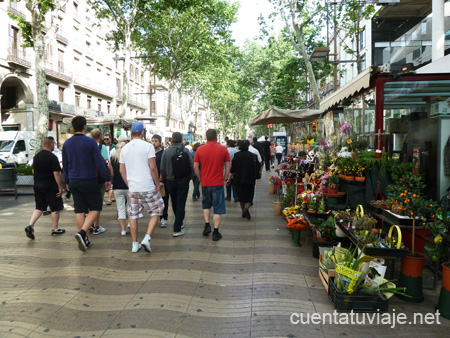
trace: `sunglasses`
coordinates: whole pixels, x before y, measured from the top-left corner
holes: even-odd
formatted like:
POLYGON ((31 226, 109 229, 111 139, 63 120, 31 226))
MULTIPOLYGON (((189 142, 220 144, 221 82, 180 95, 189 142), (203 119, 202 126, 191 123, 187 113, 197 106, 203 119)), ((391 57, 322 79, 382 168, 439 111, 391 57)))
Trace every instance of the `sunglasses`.
POLYGON ((111 140, 108 138, 104 138, 105 142, 107 140, 111 140))

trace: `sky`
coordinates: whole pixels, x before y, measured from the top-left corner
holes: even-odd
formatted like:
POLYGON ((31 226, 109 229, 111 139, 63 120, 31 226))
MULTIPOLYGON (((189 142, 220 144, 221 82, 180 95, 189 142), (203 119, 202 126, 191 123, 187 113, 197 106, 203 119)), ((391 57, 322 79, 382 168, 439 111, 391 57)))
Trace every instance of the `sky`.
MULTIPOLYGON (((234 2, 239 2, 240 6, 238 16, 238 21, 231 26, 233 33, 233 38, 236 40, 235 45, 242 46, 246 38, 251 39, 259 35, 259 29, 258 18, 261 13, 267 18, 269 14, 273 12, 273 8, 268 0, 234 0, 234 2)), ((282 25, 280 21, 275 27, 280 30, 282 25)), ((233 2, 232 0, 229 2, 233 2)))

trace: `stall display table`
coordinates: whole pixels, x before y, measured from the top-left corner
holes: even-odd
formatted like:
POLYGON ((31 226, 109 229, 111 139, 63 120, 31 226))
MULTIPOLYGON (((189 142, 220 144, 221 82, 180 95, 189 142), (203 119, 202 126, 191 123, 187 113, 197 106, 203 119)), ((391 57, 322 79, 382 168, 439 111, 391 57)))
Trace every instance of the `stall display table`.
MULTIPOLYGON (((380 219, 382 223, 382 228, 384 232, 387 228, 394 224, 399 226, 401 229, 410 234, 410 237, 412 237, 412 219, 408 217, 398 217, 394 214, 384 209, 374 207, 374 206, 367 202, 366 207, 366 211, 373 217, 380 219)), ((421 226, 416 226, 416 242, 416 248, 420 249, 424 247, 425 243, 428 243, 434 245, 433 239, 426 237, 425 231, 421 226), (424 231, 422 234, 421 231, 424 231)), ((433 283, 432 287, 424 287, 424 289, 430 289, 435 290, 437 286, 438 273, 439 269, 439 262, 436 262, 434 267, 430 270, 433 270, 433 283)))

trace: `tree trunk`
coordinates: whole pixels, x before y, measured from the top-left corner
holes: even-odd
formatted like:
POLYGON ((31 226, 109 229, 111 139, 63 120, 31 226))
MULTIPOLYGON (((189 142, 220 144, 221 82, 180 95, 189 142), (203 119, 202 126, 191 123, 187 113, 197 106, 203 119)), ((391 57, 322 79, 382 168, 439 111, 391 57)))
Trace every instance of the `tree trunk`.
MULTIPOLYGON (((124 27, 124 51, 125 55, 123 75, 122 83, 123 81, 122 92, 122 107, 120 115, 121 118, 125 118, 126 116, 128 105, 128 88, 129 76, 128 74, 131 62, 130 55, 131 57, 131 32, 128 27, 124 27)), ((129 117, 132 118, 132 116, 129 117)))
POLYGON ((295 29, 297 35, 297 39, 299 43, 299 51, 303 57, 309 78, 310 78, 311 84, 315 98, 315 108, 319 110, 320 102, 320 95, 315 76, 311 63, 309 60, 309 57, 307 53, 306 48, 303 37, 303 33, 299 26, 298 25, 294 25, 294 29, 295 29))
POLYGON ((36 146, 36 153, 42 150, 44 138, 47 137, 48 131, 49 114, 47 97, 46 82, 46 76, 44 66, 45 44, 45 40, 41 30, 41 14, 33 10, 32 15, 32 33, 34 42, 35 60, 35 72, 36 80, 37 100, 38 106, 37 117, 35 117, 34 121, 37 126, 35 126, 37 131, 36 146))
POLYGON ((171 110, 171 105, 173 86, 173 82, 171 79, 169 82, 168 94, 168 98, 166 116, 166 127, 168 127, 170 126, 171 110))

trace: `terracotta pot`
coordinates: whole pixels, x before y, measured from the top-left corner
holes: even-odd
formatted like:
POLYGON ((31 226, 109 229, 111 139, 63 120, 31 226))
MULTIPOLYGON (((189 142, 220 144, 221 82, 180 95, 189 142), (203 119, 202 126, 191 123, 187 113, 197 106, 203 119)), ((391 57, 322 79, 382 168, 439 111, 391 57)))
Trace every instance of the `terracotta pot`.
POLYGON ((356 175, 355 180, 357 181, 361 181, 361 182, 366 180, 366 177, 357 177, 356 175))
POLYGON ((416 252, 417 257, 410 256, 408 255, 402 258, 401 269, 401 273, 405 276, 409 277, 418 278, 422 277, 424 263, 426 256, 425 254, 416 252))
POLYGON ((356 153, 352 153, 352 158, 355 159, 356 159, 357 154, 356 153))
POLYGON ((348 176, 350 175, 346 176, 345 175, 345 179, 349 181, 353 181, 355 178, 355 176, 348 176))
POLYGON ((328 189, 328 194, 336 195, 338 193, 338 189, 328 189))
POLYGON ((315 239, 319 242, 326 242, 327 238, 322 237, 320 238, 315 239))
POLYGON ((374 152, 374 158, 379 159, 382 157, 382 153, 380 153, 374 152))
POLYGON ((273 202, 273 206, 274 214, 279 215, 281 214, 282 210, 282 203, 280 202, 273 202))
POLYGON ((269 194, 274 194, 275 192, 275 188, 273 184, 269 184, 269 194))
POLYGON ((445 290, 450 291, 450 262, 446 262, 442 264, 443 269, 442 272, 442 286, 445 290))
POLYGON ((339 174, 339 177, 343 179, 345 179, 345 175, 343 174, 339 174))

